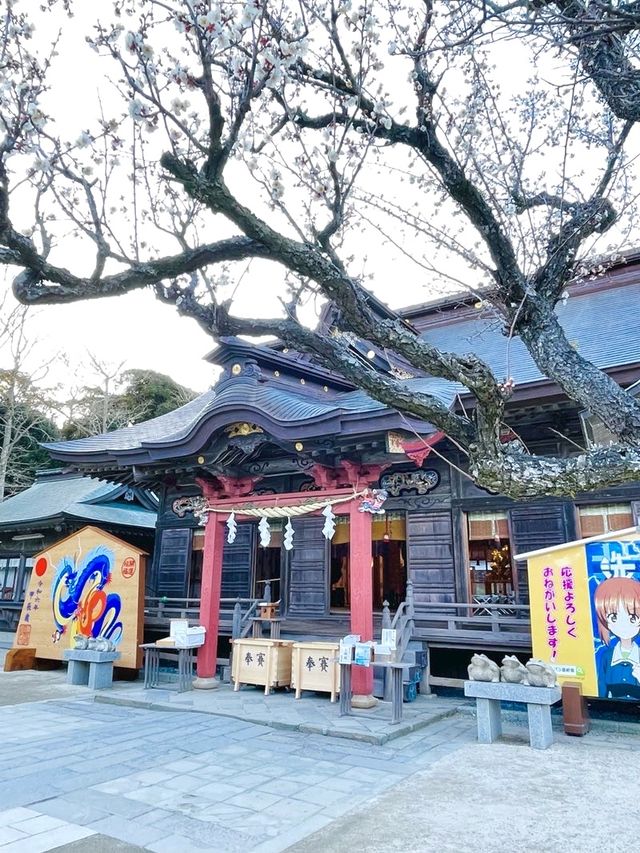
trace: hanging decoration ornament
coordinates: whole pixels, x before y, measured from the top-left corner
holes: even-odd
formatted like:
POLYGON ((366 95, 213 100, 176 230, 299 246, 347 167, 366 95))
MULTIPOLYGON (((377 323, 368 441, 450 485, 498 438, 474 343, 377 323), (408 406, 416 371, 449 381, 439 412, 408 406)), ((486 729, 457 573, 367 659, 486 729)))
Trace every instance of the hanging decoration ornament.
POLYGON ((260 540, 260 545, 265 548, 269 545, 271 538, 271 531, 267 517, 262 517, 258 525, 258 528, 260 540))
POLYGON ((325 522, 322 531, 323 534, 326 539, 331 540, 335 533, 336 528, 335 521, 335 515, 332 509, 331 504, 327 504, 322 513, 325 518, 325 522))
POLYGON ((232 511, 229 516, 227 520, 226 525, 228 529, 227 541, 230 545, 235 541, 237 530, 237 524, 235 518, 235 512, 232 511))
POLYGON ((372 514, 384 514, 386 510, 381 507, 386 500, 388 496, 387 490, 382 489, 366 489, 361 496, 361 505, 358 512, 368 512, 372 514))
POLYGON ((290 518, 287 518, 287 522, 285 526, 284 531, 283 543, 285 550, 289 551, 293 549, 293 542, 294 530, 290 518))

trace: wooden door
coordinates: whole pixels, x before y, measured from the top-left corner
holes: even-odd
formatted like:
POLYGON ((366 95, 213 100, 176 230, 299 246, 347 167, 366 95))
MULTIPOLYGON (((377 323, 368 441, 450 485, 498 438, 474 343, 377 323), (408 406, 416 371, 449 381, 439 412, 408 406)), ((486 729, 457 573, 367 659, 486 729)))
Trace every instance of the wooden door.
MULTIPOLYGON (((564 543, 576 539, 573 505, 567 502, 549 502, 537 504, 525 504, 514 507, 509 511, 510 523, 510 536, 513 555, 564 543)), ((528 586, 525 560, 516 563, 518 588, 517 599, 520 603, 528 603, 528 586)))
POLYGON ((159 553, 156 564, 156 595, 171 598, 185 598, 187 593, 187 582, 191 557, 191 544, 192 530, 188 528, 163 529, 160 536, 159 553))
POLYGON ((408 576, 412 579, 414 586, 414 598, 418 610, 421 603, 436 602, 454 602, 456 598, 455 567, 454 558, 452 515, 447 509, 429 512, 407 512, 407 550, 408 576))
MULTIPOLYGON (((237 525, 236 536, 234 542, 230 543, 225 540, 223 551, 222 579, 221 598, 251 598, 251 582, 256 544, 256 524, 252 522, 242 522, 237 525)), ((206 565, 203 570, 206 572, 206 565)))
POLYGON ((293 522, 295 532, 293 541, 294 547, 290 553, 288 595, 288 614, 292 616, 322 616, 328 612, 328 543, 321 531, 325 520, 321 517, 308 517, 306 518, 296 518, 293 522))

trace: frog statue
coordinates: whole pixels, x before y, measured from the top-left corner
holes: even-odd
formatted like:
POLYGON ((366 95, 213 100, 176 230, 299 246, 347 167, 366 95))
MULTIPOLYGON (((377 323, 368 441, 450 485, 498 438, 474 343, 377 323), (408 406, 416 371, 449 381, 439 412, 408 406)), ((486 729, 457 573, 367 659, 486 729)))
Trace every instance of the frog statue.
POLYGON ((526 669, 528 674, 529 684, 536 687, 554 687, 557 682, 557 677, 556 672, 551 665, 541 660, 531 658, 526 665, 526 669))
POLYGON ((512 655, 507 655, 502 659, 501 676, 501 680, 508 683, 528 685, 528 673, 524 665, 520 662, 516 656, 512 655))
POLYGON ((469 679, 474 681, 493 682, 499 682, 500 678, 500 669, 496 663, 483 654, 474 654, 468 667, 468 671, 469 679))

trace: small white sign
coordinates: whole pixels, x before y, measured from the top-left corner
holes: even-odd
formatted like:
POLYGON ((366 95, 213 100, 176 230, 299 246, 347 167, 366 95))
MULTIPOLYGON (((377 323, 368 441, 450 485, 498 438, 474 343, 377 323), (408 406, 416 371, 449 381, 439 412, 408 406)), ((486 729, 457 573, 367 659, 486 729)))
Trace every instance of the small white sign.
POLYGON ((340 664, 348 664, 352 663, 353 659, 354 644, 345 644, 342 640, 340 643, 338 660, 340 664))
POLYGON ((371 662, 371 656, 372 648, 369 643, 358 643, 355 645, 354 664, 362 666, 369 667, 371 662))
POLYGON ((388 646, 390 650, 395 651, 397 647, 397 631, 394 629, 383 629, 381 633, 381 644, 388 646))

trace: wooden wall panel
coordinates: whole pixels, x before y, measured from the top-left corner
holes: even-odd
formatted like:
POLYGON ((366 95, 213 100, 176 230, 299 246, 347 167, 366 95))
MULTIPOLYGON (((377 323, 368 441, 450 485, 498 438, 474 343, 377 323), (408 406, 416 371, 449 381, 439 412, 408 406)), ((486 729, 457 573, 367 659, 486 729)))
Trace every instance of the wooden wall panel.
MULTIPOLYGON (((572 503, 559 501, 536 504, 521 504, 510 509, 511 545, 513 554, 523 553, 571 541, 577 538, 575 527, 575 516, 572 503)), ((528 586, 526 568, 526 561, 520 561, 516 564, 518 585, 517 596, 519 602, 528 604, 528 586)))

